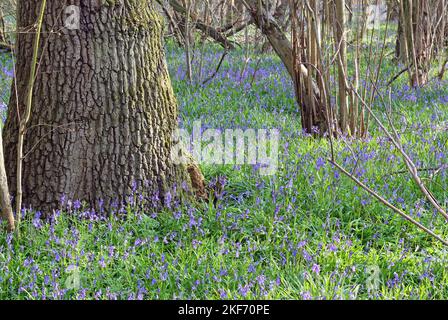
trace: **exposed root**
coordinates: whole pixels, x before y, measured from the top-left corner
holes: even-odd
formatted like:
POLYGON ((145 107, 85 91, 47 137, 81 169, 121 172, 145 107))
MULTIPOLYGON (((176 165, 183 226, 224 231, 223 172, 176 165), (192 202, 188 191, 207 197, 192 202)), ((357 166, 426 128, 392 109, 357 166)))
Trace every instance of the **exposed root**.
POLYGON ((187 170, 190 177, 192 187, 197 198, 203 200, 208 201, 208 194, 206 189, 205 180, 205 179, 197 163, 195 161, 190 163, 187 166, 187 170))
POLYGON ((200 200, 208 201, 208 194, 206 186, 205 179, 197 162, 191 154, 187 150, 182 144, 181 151, 182 155, 186 160, 186 167, 190 180, 191 186, 193 190, 195 197, 200 200))

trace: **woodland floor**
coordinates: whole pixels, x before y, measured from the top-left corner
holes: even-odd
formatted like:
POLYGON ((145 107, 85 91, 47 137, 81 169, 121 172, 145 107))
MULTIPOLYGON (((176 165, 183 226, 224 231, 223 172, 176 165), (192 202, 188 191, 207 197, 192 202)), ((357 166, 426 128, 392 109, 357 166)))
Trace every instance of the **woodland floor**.
MULTIPOLYGON (((291 83, 278 58, 273 55, 252 54, 249 68, 240 76, 245 56, 242 50, 229 54, 216 77, 205 86, 190 85, 186 79, 183 52, 170 44, 167 49, 167 59, 180 109, 180 123, 185 128, 191 128, 195 120, 200 120, 204 128, 278 128, 281 133, 278 171, 275 175, 262 177, 253 166, 202 166, 205 176, 212 183, 217 176, 226 176, 225 192, 218 205, 180 206, 149 216, 128 207, 128 220, 108 219, 83 219, 83 209, 74 201, 67 215, 66 203, 61 205, 61 212, 49 224, 34 213, 27 211, 19 240, 0 231, 0 299, 62 299, 173 299, 265 298, 270 299, 419 299, 448 297, 447 248, 414 227, 374 200, 326 162, 329 152, 329 141, 302 135, 300 124, 300 113, 294 99, 291 83), (71 288, 70 284, 79 273, 80 288, 71 288)), ((448 228, 441 217, 433 211, 407 173, 396 173, 405 169, 404 162, 372 121, 369 138, 361 140, 340 139, 336 144, 337 159, 371 187, 415 218, 448 239, 448 228)), ((420 168, 438 167, 446 162, 448 131, 448 82, 433 81, 423 89, 409 89, 405 75, 391 86, 392 116, 406 149, 420 168)), ((448 181, 446 168, 432 176, 432 172, 421 172, 428 186, 442 204, 448 204, 448 181)), ((12 65, 9 56, 0 57, 0 104, 3 111, 8 98, 12 65)), ((221 55, 220 50, 210 47, 205 52, 203 79, 214 72, 221 55)), ((382 66, 381 87, 386 96, 385 83, 401 69, 388 57, 382 66)), ((378 102, 374 108, 381 116, 385 110, 378 102)), ((195 62, 193 73, 197 80, 199 64, 195 62)))

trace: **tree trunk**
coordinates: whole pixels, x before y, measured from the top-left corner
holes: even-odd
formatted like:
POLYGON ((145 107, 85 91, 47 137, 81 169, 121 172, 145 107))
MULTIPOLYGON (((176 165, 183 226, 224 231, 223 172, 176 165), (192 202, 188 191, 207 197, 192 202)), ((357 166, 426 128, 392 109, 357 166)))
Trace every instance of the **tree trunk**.
POLYGON ((7 41, 5 31, 5 27, 4 16, 2 8, 0 6, 0 43, 6 43, 7 41))
MULTIPOLYGON (((190 12, 189 16, 191 21, 192 20, 196 22, 192 26, 199 30, 209 37, 213 39, 217 42, 221 44, 221 46, 225 49, 231 50, 235 49, 234 45, 227 39, 225 35, 224 35, 211 26, 207 24, 194 14, 190 12)), ((178 1, 174 0, 169 0, 169 2, 175 12, 182 16, 184 21, 186 16, 187 15, 187 11, 178 1)), ((178 24, 181 29, 185 27, 185 23, 182 19, 178 19, 179 23, 178 24)), ((157 1, 161 2, 160 0, 157 1)))
POLYGON ((2 138, 0 134, 0 204, 1 216, 7 221, 8 225, 8 230, 12 232, 15 228, 15 221, 12 209, 6 172, 5 168, 3 148, 2 143, 2 138))
MULTIPOLYGON (((61 198, 84 201, 97 210, 108 210, 118 205, 126 203, 131 195, 141 194, 151 206, 158 206, 175 199, 182 189, 188 189, 191 184, 186 165, 175 165, 169 156, 173 145, 172 134, 177 128, 177 106, 167 69, 162 41, 163 21, 156 11, 153 1, 137 0, 102 1, 98 0, 79 0, 74 2, 80 9, 80 22, 79 29, 64 28, 67 17, 64 13, 65 6, 59 1, 50 1, 47 6, 42 29, 42 38, 39 55, 40 63, 34 87, 32 113, 24 143, 23 184, 23 205, 42 210, 50 210, 58 207, 61 198)), ((17 104, 22 115, 34 35, 30 33, 20 33, 17 42, 17 88, 13 88, 4 133, 5 158, 12 195, 16 192, 15 178, 16 148, 18 133, 17 104)), ((40 1, 19 0, 18 5, 18 26, 23 29, 35 23, 40 1)))
POLYGON ((407 51, 406 50, 405 41, 406 41, 403 28, 403 19, 399 19, 398 22, 397 32, 395 50, 395 56, 397 60, 405 64, 408 62, 406 56, 407 51))
MULTIPOLYGON (((338 96, 339 100, 339 126, 342 132, 347 132, 347 128, 349 123, 348 96, 345 82, 347 73, 347 61, 346 57, 347 51, 345 21, 345 0, 335 0, 335 26, 334 28, 336 44, 335 52, 338 52, 338 88, 339 92, 338 96)), ((351 128, 353 134, 355 134, 354 129, 355 124, 353 120, 351 128)))
POLYGON ((294 61, 300 61, 298 54, 295 54, 291 42, 279 26, 266 12, 264 2, 259 3, 257 0, 246 0, 248 1, 239 0, 247 5, 255 25, 259 28, 262 33, 266 36, 272 47, 283 63, 290 76, 294 80, 296 88, 296 96, 301 109, 302 127, 306 133, 314 134, 317 127, 322 135, 328 130, 327 125, 328 121, 326 113, 325 106, 319 102, 322 97, 317 83, 312 79, 309 90, 302 88, 301 78, 311 78, 308 68, 301 62, 296 71, 294 61), (310 98, 306 103, 301 99, 305 94, 310 98))

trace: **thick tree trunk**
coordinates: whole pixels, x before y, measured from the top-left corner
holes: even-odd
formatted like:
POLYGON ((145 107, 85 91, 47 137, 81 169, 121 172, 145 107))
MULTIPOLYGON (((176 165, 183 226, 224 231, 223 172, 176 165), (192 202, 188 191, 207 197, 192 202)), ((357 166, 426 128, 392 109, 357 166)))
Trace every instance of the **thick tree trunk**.
MULTIPOLYGON (((172 134, 177 127, 177 107, 166 65, 162 41, 163 21, 155 10, 153 1, 137 0, 102 1, 98 0, 79 0, 72 3, 80 7, 80 28, 73 30, 64 27, 65 15, 63 1, 48 1, 43 25, 41 47, 39 58, 40 63, 35 84, 31 118, 26 133, 24 148, 23 179, 23 205, 44 210, 56 208, 61 198, 85 201, 92 207, 108 209, 126 202, 130 196, 141 193, 146 197, 151 205, 159 206, 173 197, 184 187, 191 185, 187 169, 184 165, 175 165, 170 158, 170 152, 173 145, 172 134)), ((23 110, 27 79, 29 72, 33 33, 20 33, 17 44, 17 88, 13 88, 4 133, 5 158, 12 195, 16 192, 15 178, 16 148, 18 133, 17 104, 23 115, 23 110)), ((40 1, 20 0, 18 4, 19 27, 24 28, 35 23, 40 1)))

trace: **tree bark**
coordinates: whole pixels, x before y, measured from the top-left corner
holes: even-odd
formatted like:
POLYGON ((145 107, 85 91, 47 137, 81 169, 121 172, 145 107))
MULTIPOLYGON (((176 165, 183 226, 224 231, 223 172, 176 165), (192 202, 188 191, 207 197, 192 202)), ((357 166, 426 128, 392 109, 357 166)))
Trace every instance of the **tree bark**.
POLYGON ((4 15, 2 7, 0 5, 0 50, 11 51, 12 51, 13 47, 9 42, 9 39, 7 35, 6 34, 6 24, 4 19, 4 15))
POLYGON ((15 221, 12 209, 6 172, 5 167, 3 148, 2 143, 2 138, 0 134, 0 202, 1 216, 7 221, 8 225, 8 231, 14 231, 15 227, 15 221))
MULTIPOLYGON (((72 3, 80 8, 80 29, 71 30, 64 27, 65 16, 63 3, 59 1, 49 1, 43 23, 39 59, 40 63, 34 86, 32 112, 24 143, 23 182, 23 204, 41 210, 50 210, 59 207, 61 198, 85 201, 91 208, 107 210, 128 202, 130 196, 141 194, 149 205, 158 207, 175 198, 192 184, 186 165, 177 165, 169 158, 174 142, 171 135, 177 128, 177 106, 166 65, 162 41, 163 23, 154 6, 154 1, 136 0, 79 0, 72 3)), ((4 133, 5 158, 11 193, 16 193, 15 176, 16 150, 19 120, 17 110, 23 115, 27 78, 29 74, 33 34, 20 33, 17 42, 16 87, 13 86, 4 133)), ((40 1, 20 0, 18 4, 18 25, 21 30, 35 23, 40 1)))

